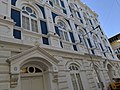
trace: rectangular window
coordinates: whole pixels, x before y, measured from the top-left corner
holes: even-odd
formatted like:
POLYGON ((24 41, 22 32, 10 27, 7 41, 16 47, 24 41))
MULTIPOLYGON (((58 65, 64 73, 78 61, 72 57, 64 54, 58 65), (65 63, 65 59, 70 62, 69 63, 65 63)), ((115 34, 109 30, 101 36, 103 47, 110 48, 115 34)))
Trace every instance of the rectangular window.
POLYGON ((21 20, 20 15, 20 11, 19 11, 12 9, 11 10, 11 17, 14 21, 16 26, 22 27, 21 26, 21 20))
POLYGON ((41 28, 42 34, 48 35, 47 34, 48 32, 47 27, 47 23, 44 21, 40 20, 41 28))
POLYGON ((72 32, 69 32, 71 39, 72 42, 75 43, 75 40, 72 32))
POLYGON ((43 44, 49 45, 49 43, 48 38, 44 37, 42 37, 43 41, 43 44))
POLYGON ((76 52, 77 50, 77 49, 76 45, 73 45, 73 48, 76 52))
POLYGON ((13 33, 14 38, 19 39, 21 39, 21 31, 17 30, 16 31, 14 28, 13 33))
POLYGON ((11 4, 15 6, 17 0, 11 0, 11 4))

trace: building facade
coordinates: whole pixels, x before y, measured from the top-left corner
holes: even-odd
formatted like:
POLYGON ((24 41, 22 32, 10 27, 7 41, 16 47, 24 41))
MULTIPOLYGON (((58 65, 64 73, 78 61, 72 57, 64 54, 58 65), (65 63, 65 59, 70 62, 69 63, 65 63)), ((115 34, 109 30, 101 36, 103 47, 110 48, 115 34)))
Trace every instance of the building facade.
POLYGON ((114 36, 110 38, 109 37, 109 41, 112 47, 118 58, 119 60, 120 58, 120 34, 118 34, 114 36))
POLYGON ((102 29, 98 20, 98 15, 87 6, 79 0, 0 0, 0 60, 0 90, 102 90, 106 90, 113 77, 120 77, 120 62, 114 53, 111 47, 107 38, 102 29))

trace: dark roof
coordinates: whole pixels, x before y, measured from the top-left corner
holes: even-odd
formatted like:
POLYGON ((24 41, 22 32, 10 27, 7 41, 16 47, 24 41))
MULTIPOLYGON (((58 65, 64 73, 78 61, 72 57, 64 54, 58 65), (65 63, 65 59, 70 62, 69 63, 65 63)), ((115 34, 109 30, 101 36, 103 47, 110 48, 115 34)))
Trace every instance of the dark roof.
POLYGON ((120 36, 120 32, 119 34, 115 35, 112 37, 108 39, 110 43, 115 41, 118 40, 118 36, 120 36))

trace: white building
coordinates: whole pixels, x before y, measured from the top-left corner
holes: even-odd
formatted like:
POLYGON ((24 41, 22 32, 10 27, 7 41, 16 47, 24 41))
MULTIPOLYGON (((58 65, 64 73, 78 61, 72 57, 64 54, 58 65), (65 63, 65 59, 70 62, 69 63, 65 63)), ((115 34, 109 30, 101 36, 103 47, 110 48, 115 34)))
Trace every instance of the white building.
POLYGON ((0 0, 0 90, 103 90, 107 90, 107 85, 111 82, 113 77, 120 77, 120 63, 112 50, 110 45, 106 36, 99 25, 98 16, 97 14, 79 0, 0 0))

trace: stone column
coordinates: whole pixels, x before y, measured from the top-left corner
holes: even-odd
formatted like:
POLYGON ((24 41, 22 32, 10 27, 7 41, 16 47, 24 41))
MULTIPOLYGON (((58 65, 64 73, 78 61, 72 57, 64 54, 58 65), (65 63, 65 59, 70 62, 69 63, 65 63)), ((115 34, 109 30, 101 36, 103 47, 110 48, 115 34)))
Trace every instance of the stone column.
POLYGON ((48 33, 50 44, 55 47, 60 47, 60 41, 58 36, 55 31, 54 25, 51 12, 51 8, 48 4, 47 2, 45 5, 45 10, 47 22, 48 29, 48 33))

